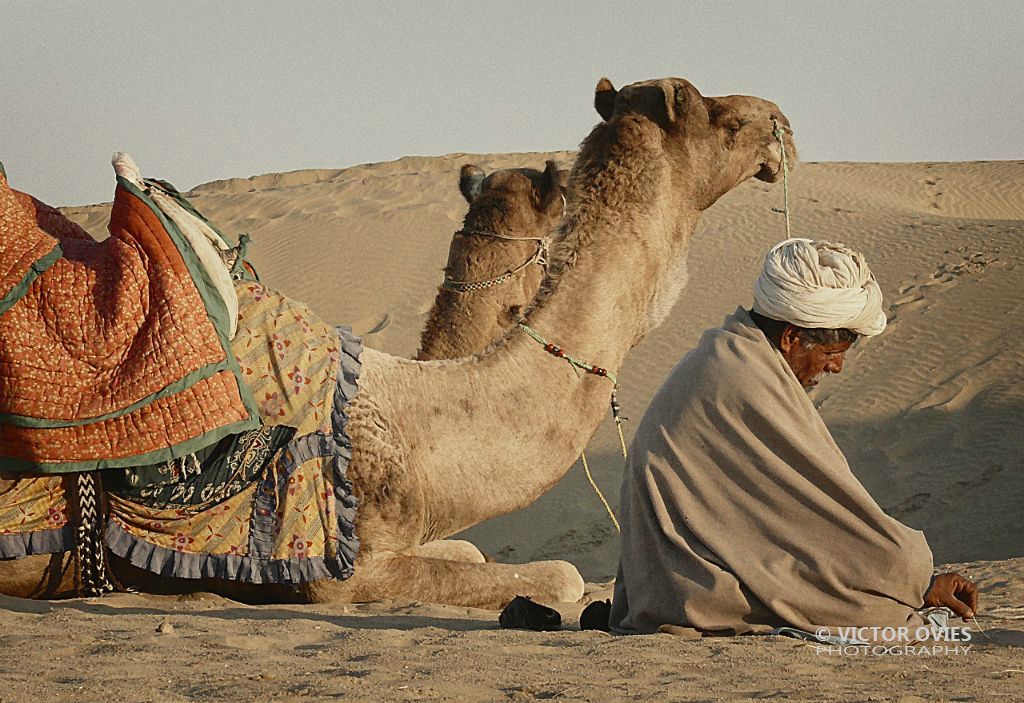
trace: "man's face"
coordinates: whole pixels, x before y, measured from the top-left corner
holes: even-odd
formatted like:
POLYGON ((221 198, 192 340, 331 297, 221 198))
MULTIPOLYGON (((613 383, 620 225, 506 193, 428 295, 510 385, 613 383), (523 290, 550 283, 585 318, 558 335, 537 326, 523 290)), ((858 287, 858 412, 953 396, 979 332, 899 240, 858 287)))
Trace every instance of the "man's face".
POLYGON ((827 344, 815 344, 807 348, 798 335, 783 334, 780 346, 783 356, 801 384, 806 390, 815 387, 826 373, 838 374, 842 371, 845 352, 852 346, 850 342, 843 342, 827 344))

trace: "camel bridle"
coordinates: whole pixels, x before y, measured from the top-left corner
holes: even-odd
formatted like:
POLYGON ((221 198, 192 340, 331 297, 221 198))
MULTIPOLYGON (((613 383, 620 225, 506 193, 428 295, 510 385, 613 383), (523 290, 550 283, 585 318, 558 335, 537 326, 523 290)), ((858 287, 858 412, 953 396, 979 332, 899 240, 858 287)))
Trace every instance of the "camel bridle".
MULTIPOLYGON (((440 288, 459 293, 465 293, 483 290, 505 282, 509 280, 533 264, 540 265, 546 276, 548 261, 548 249, 550 242, 550 237, 521 237, 505 235, 492 231, 463 228, 455 233, 456 235, 485 237, 509 241, 533 241, 537 242, 536 248, 530 257, 517 266, 495 277, 479 281, 460 281, 451 279, 446 272, 440 288)), ((562 193, 563 208, 562 217, 566 211, 566 198, 562 193)))
POLYGON ((533 264, 539 264, 547 274, 549 237, 517 237, 502 235, 498 233, 480 230, 470 230, 462 229, 455 234, 487 237, 515 241, 537 241, 537 246, 533 254, 521 264, 495 277, 480 281, 460 281, 452 279, 446 273, 441 285, 442 289, 460 293, 472 292, 486 289, 503 283, 533 264))

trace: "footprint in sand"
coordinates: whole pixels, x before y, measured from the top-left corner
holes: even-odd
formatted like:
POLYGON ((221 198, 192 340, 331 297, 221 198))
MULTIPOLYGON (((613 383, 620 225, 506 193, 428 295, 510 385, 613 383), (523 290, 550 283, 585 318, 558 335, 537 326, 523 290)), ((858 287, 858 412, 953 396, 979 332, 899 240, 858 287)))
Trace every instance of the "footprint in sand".
POLYGON ((978 275, 991 264, 1000 261, 997 257, 980 252, 968 253, 964 250, 957 250, 961 257, 959 261, 939 263, 934 272, 926 274, 917 274, 910 281, 899 286, 897 290, 899 297, 889 307, 888 323, 895 323, 899 312, 910 312, 927 309, 928 305, 927 295, 933 292, 942 290, 956 284, 958 278, 965 274, 978 275))
POLYGON ((938 183, 941 179, 937 177, 924 180, 924 184, 928 186, 927 193, 931 198, 931 202, 930 204, 933 209, 941 209, 942 205, 937 199, 939 197, 943 195, 942 191, 936 190, 938 183))
POLYGON ((888 323, 892 324, 896 322, 898 317, 898 313, 912 312, 926 308, 928 304, 923 295, 912 288, 912 292, 899 298, 890 305, 889 310, 888 323))

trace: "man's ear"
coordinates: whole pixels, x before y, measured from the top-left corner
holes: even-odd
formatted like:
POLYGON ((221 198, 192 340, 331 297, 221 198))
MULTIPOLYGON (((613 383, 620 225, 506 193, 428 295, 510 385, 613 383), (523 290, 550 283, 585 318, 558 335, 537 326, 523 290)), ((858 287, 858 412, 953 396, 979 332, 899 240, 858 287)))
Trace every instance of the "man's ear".
POLYGON ((597 111, 604 121, 608 121, 611 117, 614 111, 615 100, 617 92, 610 80, 606 77, 602 77, 596 86, 594 104, 597 111))
POLYGON ((485 176, 484 171, 478 167, 472 164, 466 164, 462 166, 460 173, 459 188, 466 201, 471 204, 480 194, 485 176))
POLYGON ((779 348, 784 354, 788 354, 791 349, 796 345, 800 343, 799 336, 799 329, 795 326, 791 324, 787 324, 780 335, 779 342, 779 348))

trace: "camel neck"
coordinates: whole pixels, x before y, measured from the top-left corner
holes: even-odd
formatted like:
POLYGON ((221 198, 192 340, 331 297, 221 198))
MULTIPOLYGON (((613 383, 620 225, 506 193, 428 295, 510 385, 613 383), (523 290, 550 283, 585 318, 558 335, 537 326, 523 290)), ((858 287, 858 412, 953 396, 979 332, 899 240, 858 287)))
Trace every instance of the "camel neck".
MULTIPOLYGON (((407 394, 404 410, 418 420, 403 430, 419 465, 428 517, 425 539, 447 536, 487 518, 523 508, 552 487, 571 468, 608 411, 613 384, 611 379, 574 371, 566 361, 546 352, 541 344, 517 327, 499 345, 476 358, 443 363, 436 374, 414 373, 411 384, 431 384, 433 388, 407 394)), ((528 315, 528 324, 551 343, 562 347, 566 353, 617 374, 630 348, 645 327, 648 308, 667 263, 645 261, 651 250, 614 238, 643 236, 636 228, 641 221, 658 232, 679 227, 679 217, 666 218, 661 215, 670 210, 653 201, 634 217, 616 217, 617 227, 598 230, 598 221, 566 236, 582 238, 572 265, 564 270, 555 290, 528 315)))

